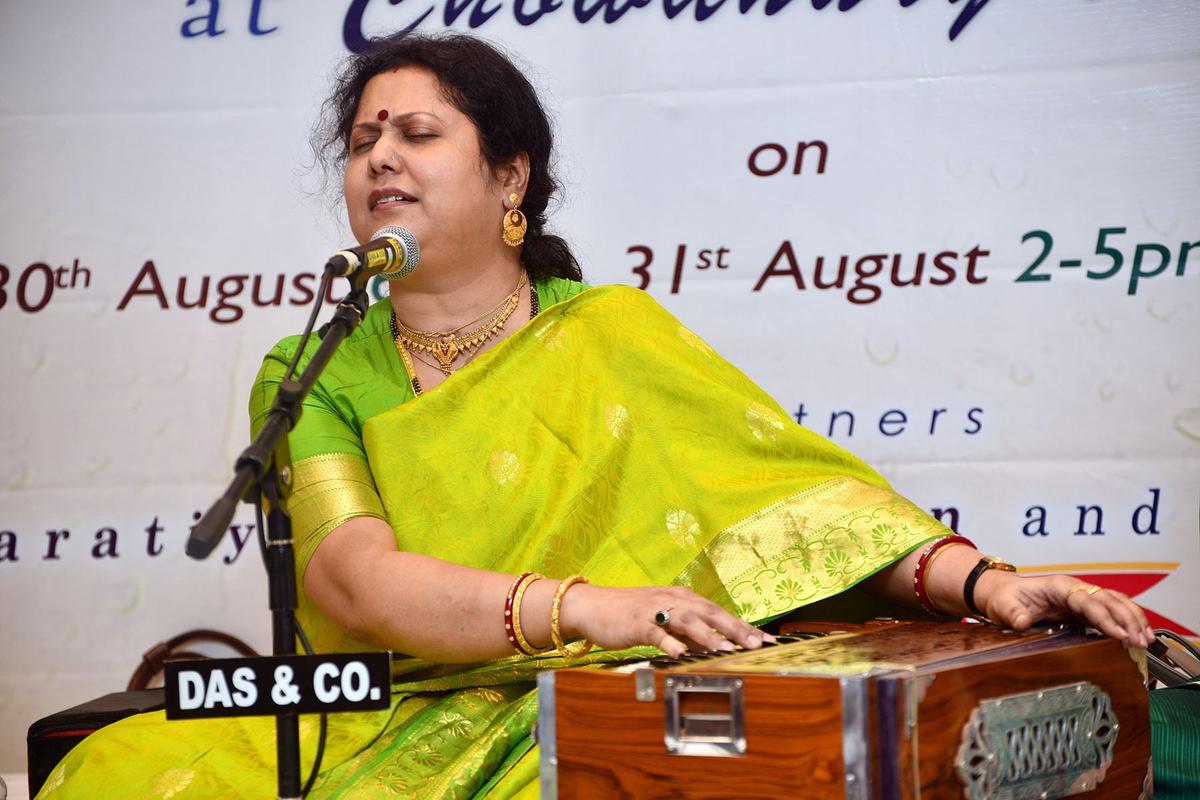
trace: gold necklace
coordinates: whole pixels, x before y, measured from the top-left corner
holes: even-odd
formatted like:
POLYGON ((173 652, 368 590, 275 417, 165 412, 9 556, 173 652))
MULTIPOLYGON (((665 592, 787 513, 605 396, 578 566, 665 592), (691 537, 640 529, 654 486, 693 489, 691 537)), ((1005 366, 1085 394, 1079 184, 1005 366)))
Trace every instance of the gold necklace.
POLYGON ((423 357, 415 351, 408 353, 417 361, 434 369, 441 371, 441 367, 434 361, 427 357, 423 357))
POLYGON ((521 290, 525 286, 526 278, 522 271, 517 287, 494 309, 484 316, 482 324, 464 333, 462 329, 471 323, 447 332, 421 331, 410 328, 400 321, 393 311, 393 335, 398 344, 415 353, 422 352, 433 356, 437 362, 436 368, 448 377, 452 373, 454 362, 461 356, 471 354, 497 334, 503 327, 520 302, 521 290))
MULTIPOLYGON (((410 352, 401 333, 398 319, 393 309, 391 317, 391 330, 394 342, 404 365, 415 396, 420 396, 424 391, 416 372, 413 357, 418 351, 410 352)), ((540 312, 540 304, 534 287, 530 281, 529 286, 530 310, 530 320, 534 319, 540 312)), ((448 371, 444 370, 438 365, 418 356, 421 363, 439 370, 448 377, 453 370, 448 371)), ((518 294, 524 283, 524 274, 516 290, 518 294)), ((501 305, 508 303, 507 298, 501 305)))

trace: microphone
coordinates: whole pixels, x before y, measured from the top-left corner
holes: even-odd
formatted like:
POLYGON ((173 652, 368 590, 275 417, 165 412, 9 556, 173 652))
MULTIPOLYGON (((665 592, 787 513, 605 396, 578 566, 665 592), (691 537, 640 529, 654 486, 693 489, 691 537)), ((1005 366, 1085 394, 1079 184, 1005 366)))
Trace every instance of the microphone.
POLYGON ((376 231, 368 243, 336 253, 328 261, 325 268, 331 271, 335 277, 346 277, 353 280, 358 278, 367 279, 376 275, 381 275, 390 280, 403 278, 415 269, 420 259, 420 248, 415 236, 407 229, 397 226, 386 226, 376 231))

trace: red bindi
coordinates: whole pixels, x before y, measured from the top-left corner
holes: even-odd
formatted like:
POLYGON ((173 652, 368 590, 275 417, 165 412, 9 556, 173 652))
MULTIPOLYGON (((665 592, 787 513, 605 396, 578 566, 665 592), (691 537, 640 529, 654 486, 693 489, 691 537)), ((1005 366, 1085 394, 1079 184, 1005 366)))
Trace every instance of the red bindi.
POLYGON ((378 111, 377 117, 379 121, 386 121, 389 115, 388 111, 385 109, 378 111))

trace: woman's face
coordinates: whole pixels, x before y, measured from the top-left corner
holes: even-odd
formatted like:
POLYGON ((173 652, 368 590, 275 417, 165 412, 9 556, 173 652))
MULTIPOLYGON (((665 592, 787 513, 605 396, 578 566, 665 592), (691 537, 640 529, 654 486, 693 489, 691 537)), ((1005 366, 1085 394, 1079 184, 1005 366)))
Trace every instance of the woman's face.
POLYGON ((432 73, 420 67, 406 67, 372 77, 363 91, 350 135, 348 158, 344 178, 344 192, 351 229, 358 242, 365 243, 378 228, 394 224, 409 229, 420 241, 423 264, 438 263, 447 258, 478 259, 501 242, 500 234, 506 188, 484 161, 480 150, 477 131, 471 120, 443 97, 439 81, 432 73))

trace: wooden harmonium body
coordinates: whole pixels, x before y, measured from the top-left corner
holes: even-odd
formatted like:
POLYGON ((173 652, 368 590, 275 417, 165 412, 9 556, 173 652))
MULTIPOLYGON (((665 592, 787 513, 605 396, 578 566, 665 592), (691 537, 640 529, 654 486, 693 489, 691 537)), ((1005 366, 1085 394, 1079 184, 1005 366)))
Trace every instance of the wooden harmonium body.
POLYGON ((539 736, 543 800, 688 798, 852 798, 856 800, 955 798, 1016 800, 1065 797, 1134 799, 1150 796, 1150 738, 1144 650, 1126 650, 1119 642, 1064 629, 1016 633, 978 624, 884 621, 859 627, 818 623, 787 626, 779 644, 752 651, 655 659, 604 669, 582 668, 543 673, 539 679, 539 736))

